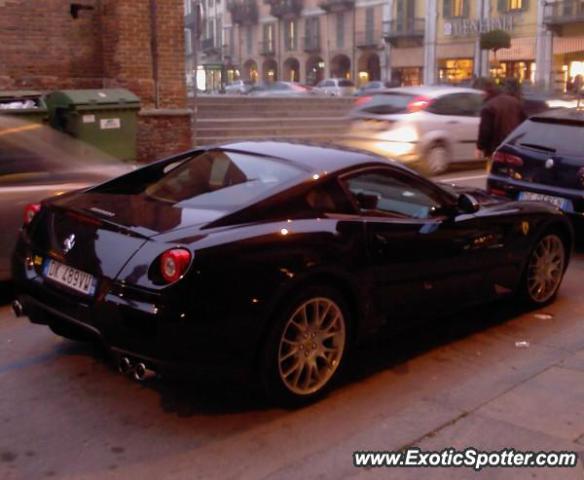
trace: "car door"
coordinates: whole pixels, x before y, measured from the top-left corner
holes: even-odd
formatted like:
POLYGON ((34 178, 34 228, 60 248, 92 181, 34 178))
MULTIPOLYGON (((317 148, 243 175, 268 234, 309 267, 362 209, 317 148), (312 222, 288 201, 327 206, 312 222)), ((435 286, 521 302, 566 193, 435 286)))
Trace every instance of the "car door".
POLYGON ((376 167, 343 177, 341 181, 364 219, 371 274, 374 279, 373 296, 375 302, 388 318, 405 317, 422 318, 427 315, 442 314, 480 299, 483 294, 480 248, 475 248, 476 239, 485 235, 474 215, 457 213, 455 198, 425 179, 390 167, 376 167))
POLYGON ((481 95, 472 93, 450 93, 437 98, 432 103, 428 108, 427 111, 433 114, 434 118, 432 119, 435 129, 443 131, 451 146, 452 154, 451 161, 468 161, 474 158, 478 133, 479 118, 481 101, 481 95))

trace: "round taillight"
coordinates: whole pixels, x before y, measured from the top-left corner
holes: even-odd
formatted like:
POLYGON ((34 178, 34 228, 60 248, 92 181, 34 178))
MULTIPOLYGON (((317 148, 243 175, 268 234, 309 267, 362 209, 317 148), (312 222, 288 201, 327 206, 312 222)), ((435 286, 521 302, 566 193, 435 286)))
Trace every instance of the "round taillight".
POLYGON ((34 203, 36 204, 29 204, 25 207, 23 217, 23 224, 26 225, 30 224, 33 219, 35 216, 40 210, 42 205, 34 203))
POLYGON ((175 282, 181 278, 187 269, 191 259, 191 254, 187 249, 177 248, 166 251, 161 257, 160 266, 161 275, 167 283, 171 283, 175 282))

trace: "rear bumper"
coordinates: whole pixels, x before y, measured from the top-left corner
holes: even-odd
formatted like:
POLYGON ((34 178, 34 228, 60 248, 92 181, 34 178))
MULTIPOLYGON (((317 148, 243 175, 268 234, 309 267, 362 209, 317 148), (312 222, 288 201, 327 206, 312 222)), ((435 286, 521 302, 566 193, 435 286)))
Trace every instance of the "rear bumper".
POLYGON ((579 222, 584 222, 584 191, 581 191, 553 186, 516 180, 511 178, 497 175, 490 173, 487 179, 487 188, 489 192, 498 195, 503 195, 508 198, 516 200, 521 192, 530 192, 563 198, 571 200, 573 208, 564 211, 573 219, 579 222))
POLYGON ((148 300, 125 290, 122 296, 113 289, 98 294, 95 299, 82 298, 49 283, 25 263, 25 259, 15 255, 13 259, 13 275, 16 297, 23 307, 23 314, 36 324, 74 327, 87 333, 105 346, 116 360, 123 356, 129 357, 135 362, 142 362, 149 368, 165 375, 240 380, 248 378, 251 372, 256 350, 254 339, 241 338, 241 330, 231 331, 228 324, 250 323, 240 319, 229 319, 207 322, 190 314, 184 314, 183 306, 171 307, 163 297, 148 300))

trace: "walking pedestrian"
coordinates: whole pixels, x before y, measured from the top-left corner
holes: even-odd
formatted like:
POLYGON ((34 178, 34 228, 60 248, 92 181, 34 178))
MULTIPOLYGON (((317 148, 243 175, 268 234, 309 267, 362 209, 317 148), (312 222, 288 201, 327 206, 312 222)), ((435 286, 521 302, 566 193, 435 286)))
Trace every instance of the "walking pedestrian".
POLYGON ((477 157, 489 159, 495 150, 508 134, 524 121, 526 117, 520 100, 515 96, 500 91, 491 79, 487 79, 481 82, 481 87, 485 93, 485 100, 480 115, 481 116, 479 128, 479 132, 477 144, 477 157))

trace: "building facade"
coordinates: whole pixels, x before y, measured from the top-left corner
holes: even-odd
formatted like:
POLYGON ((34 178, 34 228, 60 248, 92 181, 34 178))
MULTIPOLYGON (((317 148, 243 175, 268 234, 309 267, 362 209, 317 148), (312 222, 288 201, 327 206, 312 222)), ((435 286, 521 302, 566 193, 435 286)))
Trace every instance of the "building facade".
MULTIPOLYGON (((209 33, 209 25, 215 25, 215 35, 221 36, 213 61, 223 66, 219 84, 238 78, 260 81, 282 80, 313 84, 326 77, 345 77, 360 85, 373 80, 388 81, 395 85, 409 85, 443 83, 470 83, 478 76, 511 77, 547 88, 562 91, 569 89, 578 75, 584 76, 584 0, 199 0, 203 2, 226 2, 219 11, 208 10, 207 17, 202 19, 203 33, 209 33), (492 30, 505 30, 511 35, 511 47, 496 52, 480 50, 480 34, 492 30)), ((205 59, 208 52, 202 39, 199 50, 205 59)), ((205 68, 205 60, 201 60, 197 69, 205 68)))

